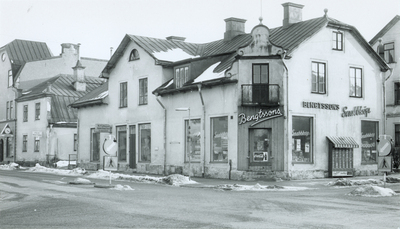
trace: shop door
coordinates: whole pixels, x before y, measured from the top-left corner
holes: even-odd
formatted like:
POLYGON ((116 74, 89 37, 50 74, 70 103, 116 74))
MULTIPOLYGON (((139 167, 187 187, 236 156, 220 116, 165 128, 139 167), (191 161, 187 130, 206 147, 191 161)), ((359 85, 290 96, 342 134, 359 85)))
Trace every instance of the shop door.
POLYGON ((250 155, 249 156, 250 166, 259 166, 270 165, 271 163, 271 158, 272 154, 271 149, 271 128, 264 128, 260 129, 250 129, 249 132, 249 151, 250 155))
POLYGON ((3 139, 0 139, 0 162, 2 162, 4 157, 4 146, 3 141, 4 143, 3 139))
POLYGON ((129 129, 129 164, 130 168, 135 169, 136 167, 136 127, 134 126, 130 126, 129 129))

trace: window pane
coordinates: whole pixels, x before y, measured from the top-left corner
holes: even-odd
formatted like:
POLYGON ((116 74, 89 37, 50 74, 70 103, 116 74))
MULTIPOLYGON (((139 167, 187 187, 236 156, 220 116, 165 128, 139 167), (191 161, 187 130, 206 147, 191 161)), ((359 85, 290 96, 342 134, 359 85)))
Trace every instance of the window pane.
POLYGON ((126 161, 127 155, 126 157, 127 149, 126 151, 127 141, 127 130, 126 126, 118 126, 117 129, 117 134, 118 152, 118 160, 121 161, 126 161))
POLYGON ((211 154, 212 152, 211 160, 215 162, 224 162, 228 161, 228 117, 220 117, 216 118, 211 118, 211 128, 212 132, 211 145, 211 154))
POLYGON ((97 162, 100 161, 100 133, 94 131, 96 130, 92 128, 91 131, 91 161, 97 162))
POLYGON ((199 119, 191 119, 190 124, 190 129, 189 126, 189 120, 185 120, 185 162, 189 161, 189 155, 191 155, 190 161, 193 162, 200 162, 201 146, 200 142, 201 138, 201 120, 199 119))
POLYGON ((269 80, 268 79, 268 73, 269 73, 268 69, 268 65, 264 64, 262 65, 261 66, 261 83, 267 84, 269 80))
POLYGON ((362 145, 362 163, 375 163, 377 158, 376 142, 378 135, 379 137, 378 128, 378 122, 368 121, 361 121, 361 129, 362 135, 361 139, 362 145))
POLYGON ((312 143, 313 135, 312 122, 313 118, 309 117, 305 117, 293 116, 292 121, 292 162, 305 162, 309 163, 312 162, 313 145, 312 143))
POLYGON ((271 147, 270 145, 271 131, 270 127, 265 129, 250 129, 250 143, 249 141, 250 147, 250 162, 269 162, 271 158, 271 147))
POLYGON ((261 82, 260 77, 260 66, 258 65, 253 65, 253 83, 256 84, 260 83, 261 82))
POLYGON ((140 145, 140 150, 139 148, 140 156, 140 161, 145 162, 150 162, 151 160, 151 125, 149 124, 141 124, 143 125, 139 125, 140 145))

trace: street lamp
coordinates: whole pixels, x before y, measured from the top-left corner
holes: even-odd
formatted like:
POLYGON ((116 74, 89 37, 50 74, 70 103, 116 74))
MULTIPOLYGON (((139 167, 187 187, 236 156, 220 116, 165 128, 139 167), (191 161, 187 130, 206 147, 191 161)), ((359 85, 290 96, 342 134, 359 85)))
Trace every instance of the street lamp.
MULTIPOLYGON (((186 108, 177 108, 174 110, 179 111, 188 111, 189 118, 188 123, 188 138, 190 135, 190 107, 186 108)), ((189 161, 189 179, 190 181, 191 167, 191 138, 189 138, 189 147, 188 147, 189 149, 187 153, 188 153, 189 161)))

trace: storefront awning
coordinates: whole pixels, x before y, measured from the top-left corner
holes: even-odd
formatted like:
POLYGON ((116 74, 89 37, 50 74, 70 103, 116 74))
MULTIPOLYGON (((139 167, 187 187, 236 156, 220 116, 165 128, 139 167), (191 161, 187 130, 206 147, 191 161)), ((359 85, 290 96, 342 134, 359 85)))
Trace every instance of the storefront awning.
POLYGON ((327 136, 328 139, 333 143, 335 148, 358 148, 359 146, 355 140, 351 137, 335 136, 327 136))

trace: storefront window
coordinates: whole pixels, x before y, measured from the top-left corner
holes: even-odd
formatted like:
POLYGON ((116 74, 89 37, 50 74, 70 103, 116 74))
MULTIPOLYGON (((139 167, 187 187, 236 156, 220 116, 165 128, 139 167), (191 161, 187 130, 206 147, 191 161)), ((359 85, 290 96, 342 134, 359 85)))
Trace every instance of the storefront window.
POLYGON ((151 124, 143 124, 139 125, 140 144, 139 148, 140 156, 140 161, 143 162, 150 162, 151 160, 151 124))
POLYGON ((126 156, 127 136, 127 130, 126 126, 118 126, 117 128, 117 132, 118 154, 118 160, 121 161, 126 161, 127 155, 126 156))
POLYGON ((312 126, 313 122, 313 117, 305 117, 293 116, 292 121, 292 161, 295 163, 312 163, 313 153, 313 145, 312 141, 313 137, 313 130, 312 126))
POLYGON ((100 161, 100 134, 99 132, 95 132, 95 130, 93 127, 91 130, 91 160, 92 162, 96 162, 100 161))
POLYGON ((269 128, 267 129, 250 129, 250 143, 249 141, 250 149, 250 162, 252 163, 269 162, 271 157, 271 129, 269 128))
POLYGON ((188 162, 189 160, 189 155, 191 155, 190 161, 193 162, 200 162, 201 144, 200 146, 201 132, 201 120, 199 119, 191 119, 190 122, 190 129, 189 126, 189 120, 186 120, 185 123, 185 161, 188 162))
POLYGON ((361 129, 362 137, 361 135, 362 149, 362 161, 360 161, 364 164, 372 163, 376 163, 377 159, 376 141, 379 136, 378 130, 379 126, 378 122, 372 121, 361 121, 361 129))
POLYGON ((211 129, 212 133, 211 144, 211 154, 212 152, 211 161, 214 162, 227 162, 228 160, 228 117, 219 117, 215 118, 211 118, 211 129))

